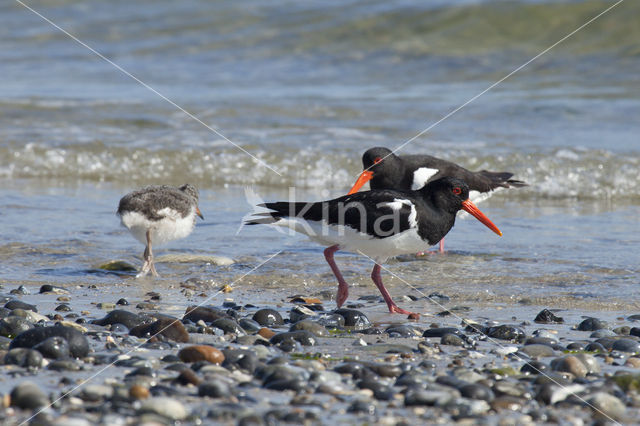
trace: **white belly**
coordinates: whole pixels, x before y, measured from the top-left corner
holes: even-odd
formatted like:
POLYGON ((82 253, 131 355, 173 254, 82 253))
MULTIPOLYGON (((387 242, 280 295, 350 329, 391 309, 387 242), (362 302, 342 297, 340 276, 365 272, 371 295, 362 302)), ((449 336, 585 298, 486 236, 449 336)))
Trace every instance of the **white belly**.
POLYGON ((148 219, 143 215, 137 212, 126 212, 121 217, 121 222, 131 233, 137 240, 146 246, 146 234, 147 230, 151 230, 151 241, 153 246, 165 244, 170 241, 186 237, 191 233, 195 226, 194 213, 184 218, 172 209, 166 208, 157 213, 165 214, 164 218, 158 221, 152 221, 148 219))

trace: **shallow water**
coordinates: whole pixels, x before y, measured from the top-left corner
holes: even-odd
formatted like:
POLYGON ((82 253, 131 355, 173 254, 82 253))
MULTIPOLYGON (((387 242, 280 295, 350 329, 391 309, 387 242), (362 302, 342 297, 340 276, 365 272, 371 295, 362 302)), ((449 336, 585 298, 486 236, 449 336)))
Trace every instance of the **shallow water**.
MULTIPOLYGON (((31 2, 27 3, 214 128, 278 172, 262 166, 239 149, 97 57, 17 3, 0 5, 0 230, 0 283, 7 285, 47 283, 113 285, 132 278, 94 269, 113 258, 139 265, 143 248, 120 226, 114 212, 121 195, 143 184, 192 182, 201 189, 201 209, 205 216, 191 236, 157 250, 157 254, 224 255, 238 260, 233 266, 214 266, 201 261, 160 264, 157 286, 172 285, 193 276, 231 283, 274 254, 283 251, 253 273, 255 285, 293 286, 303 281, 333 291, 336 285, 317 245, 263 227, 246 227, 236 236, 241 218, 250 211, 243 192, 249 184, 264 200, 287 199, 290 186, 296 186, 296 198, 317 200, 344 194, 359 172, 361 152, 374 145, 399 146, 609 6, 610 2, 429 2, 428 6, 408 2, 357 2, 213 3, 191 0, 182 2, 31 2)), ((390 271, 421 290, 411 290, 387 271, 384 275, 395 297, 440 291, 476 302, 558 304, 589 309, 632 308, 638 298, 640 229, 640 143, 640 64, 636 3, 627 1, 402 149, 401 153, 431 153, 473 169, 509 170, 531 186, 498 194, 480 207, 505 233, 500 239, 473 220, 460 220, 447 238, 448 255, 406 256, 387 265, 390 271)), ((371 293, 376 293, 369 279, 369 260, 343 253, 337 257, 349 281, 371 293)))

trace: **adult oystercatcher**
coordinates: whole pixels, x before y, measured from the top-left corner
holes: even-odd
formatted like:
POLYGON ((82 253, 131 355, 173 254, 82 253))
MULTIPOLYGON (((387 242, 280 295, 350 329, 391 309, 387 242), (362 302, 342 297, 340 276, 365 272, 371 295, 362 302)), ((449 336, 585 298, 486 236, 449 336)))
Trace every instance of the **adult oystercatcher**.
MULTIPOLYGON (((370 182, 370 189, 418 190, 429 182, 445 176, 455 177, 463 180, 468 184, 470 191, 470 198, 475 204, 483 201, 500 189, 527 186, 526 182, 512 179, 513 173, 507 172, 493 172, 484 170, 476 172, 470 171, 452 162, 427 155, 412 155, 396 156, 389 148, 375 147, 366 151, 362 156, 363 171, 351 189, 348 194, 356 193, 365 183, 370 182)), ((444 238, 439 243, 439 251, 444 253, 444 238)))
POLYGON ((161 245, 173 240, 186 237, 192 232, 196 221, 196 215, 203 219, 198 206, 199 195, 197 190, 192 184, 185 184, 179 187, 174 187, 165 185, 157 186, 148 186, 125 195, 119 202, 117 213, 120 217, 122 225, 126 227, 136 239, 145 245, 145 250, 143 255, 144 263, 137 277, 142 277, 151 272, 153 276, 158 276, 153 260, 152 245, 161 245))
POLYGON ((322 202, 280 202, 266 203, 259 205, 273 211, 255 214, 258 218, 250 219, 247 224, 270 224, 289 228, 306 235, 312 240, 329 247, 324 250, 325 257, 338 281, 337 306, 341 307, 348 297, 348 286, 334 260, 334 253, 340 249, 362 254, 374 260, 375 265, 370 276, 382 295, 391 313, 412 314, 397 306, 384 286, 380 274, 380 264, 390 257, 419 251, 440 241, 454 225, 456 213, 462 209, 468 212, 496 233, 502 235, 500 231, 469 199, 469 188, 465 182, 456 178, 446 177, 431 182, 417 191, 374 190, 357 193, 322 202))

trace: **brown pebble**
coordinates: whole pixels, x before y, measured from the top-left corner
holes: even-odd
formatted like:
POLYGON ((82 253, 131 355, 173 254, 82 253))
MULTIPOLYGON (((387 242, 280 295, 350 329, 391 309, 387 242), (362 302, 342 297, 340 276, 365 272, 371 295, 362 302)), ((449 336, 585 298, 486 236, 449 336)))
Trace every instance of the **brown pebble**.
POLYGON ((136 400, 140 400, 148 398, 150 395, 149 389, 143 386, 139 385, 135 384, 137 385, 132 385, 130 389, 129 390, 129 394, 130 398, 136 400))
POLYGON ((184 368, 180 373, 176 380, 181 384, 185 385, 189 384, 198 385, 201 383, 201 380, 193 370, 189 368, 184 368))
POLYGON ((55 300, 62 302, 67 302, 71 300, 72 299, 68 296, 60 296, 55 300))
POLYGON ((226 284, 219 290, 222 291, 224 293, 228 293, 232 291, 233 289, 230 285, 226 284))
POLYGON ((640 358, 636 357, 631 357, 627 359, 625 363, 625 366, 627 366, 635 368, 640 368, 640 358))
POLYGON ((407 318, 410 320, 419 320, 420 318, 420 314, 418 313, 410 313, 407 318))
POLYGON ((193 345, 182 349, 177 353, 181 361, 190 363, 200 361, 207 361, 214 364, 221 364, 225 358, 223 353, 219 350, 211 346, 205 345, 193 345))
POLYGON ((262 327, 258 332, 259 335, 266 339, 271 339, 276 333, 273 331, 265 327, 262 327))
POLYGON ((180 320, 169 318, 161 318, 150 324, 144 324, 133 327, 130 331, 130 334, 137 337, 147 338, 152 337, 157 335, 161 335, 168 339, 178 342, 189 342, 189 334, 180 320))

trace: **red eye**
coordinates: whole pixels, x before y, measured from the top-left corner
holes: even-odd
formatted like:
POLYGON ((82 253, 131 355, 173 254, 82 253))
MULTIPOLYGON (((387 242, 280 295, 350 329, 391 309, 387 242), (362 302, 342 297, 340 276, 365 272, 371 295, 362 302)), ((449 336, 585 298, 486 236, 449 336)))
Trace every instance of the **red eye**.
POLYGON ((452 191, 454 194, 458 195, 462 194, 460 193, 462 192, 460 187, 454 187, 452 191))
POLYGON ((380 157, 378 157, 374 159, 374 164, 377 164, 381 162, 382 160, 382 158, 380 157))

